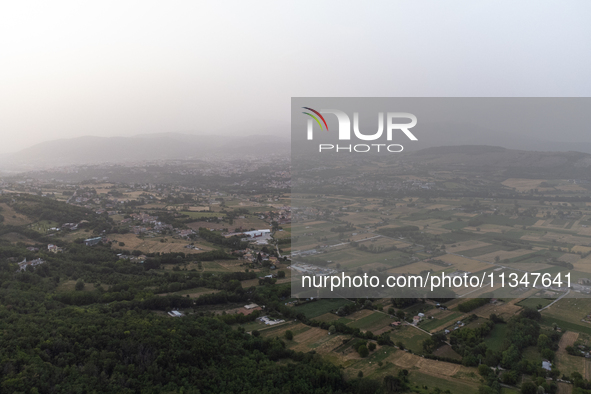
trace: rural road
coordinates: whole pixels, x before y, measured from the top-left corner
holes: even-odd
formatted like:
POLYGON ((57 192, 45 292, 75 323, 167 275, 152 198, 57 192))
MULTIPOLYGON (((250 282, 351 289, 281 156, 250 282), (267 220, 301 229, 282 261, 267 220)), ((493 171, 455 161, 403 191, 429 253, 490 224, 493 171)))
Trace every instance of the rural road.
POLYGON ((555 300, 551 303, 544 307, 538 310, 538 312, 540 312, 556 303, 557 302, 561 299, 568 295, 570 293, 570 289, 568 289, 567 292, 555 300))

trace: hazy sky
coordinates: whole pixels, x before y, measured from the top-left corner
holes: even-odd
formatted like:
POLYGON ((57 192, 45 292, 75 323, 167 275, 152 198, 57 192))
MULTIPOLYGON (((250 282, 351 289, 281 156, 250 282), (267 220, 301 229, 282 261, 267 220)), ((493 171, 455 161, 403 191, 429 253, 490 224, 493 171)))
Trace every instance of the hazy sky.
MULTIPOLYGON (((2 1, 0 7, 0 152, 12 152, 41 141, 86 135, 121 136, 160 132, 214 133, 218 130, 251 131, 259 125, 289 125, 290 96, 591 96, 591 2, 586 0, 570 1, 414 1, 157 1, 100 1, 2 1)), ((591 141, 591 132, 584 135, 568 135, 565 139, 591 141)))

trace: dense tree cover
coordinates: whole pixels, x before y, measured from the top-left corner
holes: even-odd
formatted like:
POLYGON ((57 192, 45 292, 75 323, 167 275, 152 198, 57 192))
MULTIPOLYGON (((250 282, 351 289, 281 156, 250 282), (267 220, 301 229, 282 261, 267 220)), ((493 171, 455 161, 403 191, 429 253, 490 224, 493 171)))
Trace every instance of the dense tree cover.
POLYGON ((529 382, 525 382, 522 384, 520 392, 523 393, 529 393, 536 394, 541 393, 550 394, 554 394, 558 392, 558 387, 556 383, 552 381, 546 381, 543 377, 539 377, 529 382))
POLYGON ((180 213, 175 212, 171 212, 164 209, 159 210, 155 210, 151 213, 158 217, 158 221, 160 221, 164 223, 169 224, 176 228, 187 228, 185 223, 189 222, 193 220, 188 215, 180 213))
POLYGON ((148 254, 144 266, 147 270, 160 268, 162 264, 166 264, 170 265, 179 264, 190 262, 224 260, 237 260, 236 256, 225 252, 224 250, 217 249, 211 251, 194 254, 186 254, 181 252, 177 252, 161 254, 148 254))
MULTIPOLYGON (((254 331, 252 336, 229 327, 233 324, 243 324, 254 320, 261 313, 213 315, 198 308, 202 305, 255 302, 266 306, 265 315, 299 320, 303 323, 328 329, 327 323, 308 320, 298 309, 285 306, 284 300, 290 296, 290 284, 266 285, 244 289, 240 281, 257 277, 255 272, 201 273, 196 271, 160 272, 118 257, 108 245, 89 247, 75 243, 66 244, 65 252, 58 254, 28 251, 24 244, 14 245, 0 241, 0 388, 1 392, 77 393, 82 392, 144 392, 227 393, 242 392, 281 393, 285 392, 338 393, 390 392, 387 387, 406 388, 407 377, 394 377, 389 383, 363 378, 344 382, 340 368, 322 361, 320 355, 297 353, 287 349, 281 339, 264 339, 254 331), (194 299, 174 294, 162 296, 157 293, 171 293, 195 287, 205 287, 220 290, 194 299), (34 269, 16 273, 16 262, 23 257, 32 258, 41 256, 47 262, 34 269), (181 309, 198 311, 182 318, 172 318, 159 311, 181 309), (66 280, 77 284, 68 290, 58 288, 66 280)), ((340 323, 333 328, 365 341, 368 353, 375 348, 374 340, 383 345, 392 345, 387 333, 377 338, 370 332, 364 333, 340 323)), ((182 264, 194 257, 181 254, 151 255, 159 263, 182 264)))
POLYGON ((357 303, 349 303, 340 307, 336 312, 337 315, 342 316, 347 316, 356 311, 360 309, 362 307, 357 303))
POLYGON ((0 235, 8 234, 13 233, 19 234, 32 240, 45 242, 49 242, 51 240, 44 235, 36 231, 26 227, 17 226, 5 224, 0 224, 0 235))
POLYGON ((573 383, 574 387, 572 393, 575 394, 591 394, 591 382, 583 378, 583 376, 578 372, 572 372, 570 377, 562 377, 568 379, 573 383))
MULTIPOLYGON (((26 249, 24 245, 13 245, 0 241, 0 301, 9 302, 16 308, 27 304, 26 300, 45 294, 48 299, 71 305, 87 305, 98 302, 130 301, 136 307, 147 309, 164 309, 189 302, 193 305, 216 304, 247 300, 252 292, 242 288, 240 281, 256 278, 256 272, 236 272, 215 274, 186 271, 156 273, 139 264, 119 259, 115 252, 106 246, 89 247, 79 244, 68 244, 65 252, 59 254, 31 252, 26 249), (205 287, 222 291, 214 295, 206 295, 196 300, 186 299, 179 301, 180 296, 159 297, 154 294, 175 292, 198 287, 205 287), (18 272, 16 261, 40 257, 47 262, 30 271, 18 272), (57 288, 61 281, 72 280, 85 282, 84 291, 61 291, 51 295, 57 288), (25 296, 18 294, 22 290, 30 293, 25 296), (151 303, 161 306, 154 307, 151 303)), ((181 256, 154 256, 155 260, 171 258, 179 264, 193 258, 181 256)))
POLYGON ((486 355, 487 349, 486 345, 483 340, 485 336, 489 334, 495 324, 490 321, 486 321, 477 328, 467 328, 465 327, 459 330, 452 331, 450 338, 450 343, 455 351, 462 356, 462 364, 468 366, 477 366, 481 358, 486 355))
POLYGON ((205 228, 199 228, 199 236, 205 240, 212 243, 238 250, 239 249, 243 249, 248 246, 248 242, 242 242, 240 236, 234 236, 227 238, 222 235, 219 232, 211 231, 205 228))
POLYGON ((431 353, 437 349, 445 343, 446 339, 446 337, 444 333, 440 332, 434 334, 429 338, 423 341, 423 350, 427 353, 431 353))
MULTIPOLYGON (((508 321, 508 337, 504 344, 505 350, 501 352, 488 349, 483 339, 490 333, 495 324, 492 320, 488 320, 476 328, 464 328, 451 332, 450 341, 454 350, 462 356, 462 364, 468 366, 479 366, 479 372, 486 384, 481 387, 479 393, 496 394, 501 393, 501 383, 512 385, 516 384, 521 373, 532 374, 536 376, 546 376, 540 366, 534 365, 526 360, 521 360, 523 349, 536 343, 536 339, 540 337, 539 332, 540 328, 537 322, 523 316, 517 316, 508 321), (500 366, 508 370, 499 377, 491 368, 496 368, 500 366)), ((556 391, 545 391, 549 393, 556 391)))
POLYGON ((554 368, 549 372, 541 368, 540 364, 522 358, 523 352, 529 346, 537 346, 543 358, 554 360, 554 350, 557 350, 561 334, 555 331, 548 330, 541 332, 539 322, 542 316, 535 310, 525 308, 520 315, 512 317, 507 323, 507 336, 504 342, 502 351, 489 350, 483 340, 485 336, 489 334, 495 324, 506 324, 499 318, 488 320, 477 328, 464 328, 451 332, 450 341, 454 350, 462 356, 462 365, 476 366, 480 364, 479 371, 486 383, 479 392, 494 394, 500 393, 501 383, 515 385, 518 381, 521 374, 531 375, 534 379, 534 388, 542 387, 546 393, 555 393, 557 389, 556 383, 546 381, 547 377, 555 378, 559 377, 559 371, 554 368), (486 368, 496 368, 500 366, 507 370, 500 376, 492 372, 488 373, 486 368))
POLYGON ((525 373, 537 376, 544 377, 548 376, 556 378, 559 374, 558 369, 547 372, 541 368, 541 366, 522 358, 523 351, 526 347, 533 346, 537 346, 543 357, 550 360, 554 360, 554 351, 557 349, 561 334, 555 331, 547 331, 541 333, 538 321, 542 318, 537 310, 526 309, 518 316, 511 318, 508 322, 508 333, 506 343, 506 349, 502 353, 500 363, 502 367, 509 368, 518 373, 525 373))
POLYGON ((0 324, 3 334, 0 338, 0 362, 3 372, 0 383, 3 392, 75 393, 84 392, 125 393, 143 392, 147 393, 176 392, 183 388, 185 393, 269 393, 298 392, 321 393, 348 391, 348 387, 342 378, 338 368, 321 360, 320 356, 298 353, 286 349, 284 343, 277 339, 265 339, 234 330, 217 319, 190 316, 178 319, 167 318, 147 312, 129 310, 117 312, 105 306, 82 310, 69 308, 32 315, 23 315, 8 311, 4 306, 0 310, 0 324), (278 359, 287 359, 288 363, 276 364, 278 359))
POLYGON ((0 201, 9 205, 17 212, 29 217, 32 221, 48 220, 58 222, 60 226, 64 223, 78 223, 84 220, 89 222, 80 226, 93 229, 98 232, 105 230, 110 230, 113 224, 112 220, 106 214, 99 215, 88 209, 48 198, 27 194, 21 194, 16 198, 11 195, 0 196, 0 201))
POLYGON ((418 302, 418 298, 391 298, 391 304, 397 308, 405 308, 410 306, 413 305, 418 302))
POLYGON ((476 298, 462 303, 458 305, 458 310, 461 312, 465 313, 470 312, 475 309, 489 303, 490 299, 488 298, 476 298))
POLYGON ((254 320, 259 314, 258 310, 247 316, 241 315, 202 316, 201 312, 181 318, 172 318, 156 310, 196 307, 205 304, 252 301, 269 305, 267 314, 276 315, 285 309, 297 312, 280 302, 290 294, 289 284, 243 289, 240 280, 255 278, 254 272, 237 272, 221 274, 207 274, 191 271, 156 273, 144 269, 141 265, 118 259, 115 253, 106 246, 87 247, 71 243, 63 254, 41 254, 47 262, 30 271, 16 272, 17 257, 35 257, 22 245, 11 245, 0 241, 0 392, 76 393, 81 392, 129 393, 142 392, 228 393, 243 392, 271 393, 296 392, 325 393, 354 392, 363 385, 356 380, 350 384, 345 382, 339 368, 323 361, 319 355, 297 353, 286 349, 282 340, 257 337, 230 328, 230 324, 241 324, 254 320), (203 295, 196 299, 176 295, 158 296, 152 292, 161 290, 172 291, 201 286, 220 289, 219 293, 203 295), (62 281, 73 279, 83 285, 69 291, 56 291, 62 281))

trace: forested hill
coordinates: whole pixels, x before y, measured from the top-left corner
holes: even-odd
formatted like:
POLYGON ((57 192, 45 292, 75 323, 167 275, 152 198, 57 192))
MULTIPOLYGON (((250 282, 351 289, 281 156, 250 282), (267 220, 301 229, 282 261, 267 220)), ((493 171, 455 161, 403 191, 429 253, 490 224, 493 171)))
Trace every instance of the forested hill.
POLYGON ((257 156, 270 151, 285 154, 289 153, 289 139, 283 136, 279 136, 274 133, 270 135, 245 135, 231 137, 220 135, 196 135, 177 133, 162 133, 149 135, 141 135, 130 137, 102 137, 86 136, 77 138, 48 141, 40 143, 16 153, 0 156, 0 168, 30 169, 35 167, 88 164, 97 163, 121 163, 146 160, 165 160, 198 159, 219 156, 227 158, 232 157, 257 156))
POLYGON ((347 384, 342 380, 339 368, 322 361, 319 355, 299 353, 285 349, 285 345, 280 339, 265 339, 232 329, 217 319, 191 316, 181 319, 167 319, 148 311, 127 310, 123 307, 102 307, 92 310, 52 307, 39 314, 16 314, 4 305, 0 307, 0 326, 3 333, 0 337, 0 366, 2 366, 1 391, 7 393, 193 393, 334 393, 347 391, 347 384), (289 362, 279 364, 275 361, 281 358, 289 362))

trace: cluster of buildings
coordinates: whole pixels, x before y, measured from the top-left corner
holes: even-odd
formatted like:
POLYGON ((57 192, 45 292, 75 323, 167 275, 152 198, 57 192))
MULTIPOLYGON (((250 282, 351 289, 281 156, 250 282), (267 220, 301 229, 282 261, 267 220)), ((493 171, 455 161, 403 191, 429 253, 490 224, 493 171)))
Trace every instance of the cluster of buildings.
POLYGON ((258 321, 267 325, 274 325, 286 322, 283 320, 271 318, 267 316, 264 316, 262 317, 257 318, 257 322, 258 321))
POLYGON ((100 196, 94 191, 76 191, 66 202, 70 204, 82 206, 86 208, 91 209, 97 206, 102 207, 95 211, 98 214, 102 214, 106 212, 110 215, 117 214, 117 211, 112 209, 118 205, 128 203, 129 199, 120 199, 110 196, 100 196))
POLYGON ((418 313, 417 315, 413 317, 413 321, 412 324, 416 326, 420 322, 424 319, 425 316, 424 313, 418 313))
POLYGON ((60 227, 65 230, 76 231, 78 228, 80 224, 81 223, 65 223, 60 227))
MULTIPOLYGON (((48 252, 53 253, 59 253, 63 252, 63 248, 59 247, 56 245, 52 244, 48 244, 47 247, 48 252)), ((38 252, 39 250, 39 248, 38 247, 30 246, 26 248, 26 249, 31 252, 38 252)))
POLYGON ((242 233, 245 237, 241 239, 244 241, 250 241, 254 242, 258 245, 267 245, 271 237, 271 230, 267 229, 262 230, 249 231, 242 233))
POLYGON ((578 348, 578 352, 584 357, 587 358, 591 358, 591 352, 589 351, 589 347, 584 345, 578 345, 577 348, 578 348))
POLYGON ((55 253, 59 253, 63 252, 63 248, 57 246, 53 244, 50 244, 47 246, 48 252, 55 253))
POLYGON ((185 316, 180 312, 175 310, 168 312, 168 315, 172 317, 181 317, 185 316))
POLYGON ((19 268, 18 271, 22 271, 26 270, 28 266, 35 268, 40 265, 45 263, 45 261, 39 258, 29 261, 25 258, 23 261, 18 263, 19 268))
POLYGON ((258 261, 259 254, 260 254, 261 262, 267 262, 267 261, 274 265, 278 262, 278 258, 267 253, 254 251, 249 248, 246 249, 238 252, 245 253, 242 255, 242 259, 246 260, 253 263, 258 261))
POLYGON ((147 256, 142 254, 142 255, 137 256, 131 255, 126 255, 121 253, 117 254, 117 255, 119 259, 128 260, 132 261, 130 262, 140 263, 144 263, 147 258, 147 256))
MULTIPOLYGON (((466 326, 464 325, 466 324, 461 321, 457 321, 454 325, 453 329, 454 331, 460 329, 460 328, 466 326)), ((448 334, 452 331, 448 329, 447 329, 443 331, 446 334, 448 334)))
POLYGON ((102 242, 107 242, 106 239, 107 238, 99 237, 92 237, 94 238, 89 238, 84 240, 84 244, 87 246, 93 246, 98 244, 102 242))
POLYGON ((158 216, 153 216, 146 213, 132 213, 130 218, 125 218, 120 222, 123 224, 134 222, 141 222, 140 225, 131 226, 130 229, 135 235, 150 234, 174 233, 180 237, 185 238, 195 234, 195 231, 191 229, 178 229, 171 225, 158 220, 158 216))

